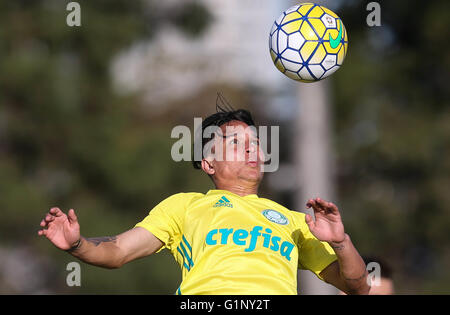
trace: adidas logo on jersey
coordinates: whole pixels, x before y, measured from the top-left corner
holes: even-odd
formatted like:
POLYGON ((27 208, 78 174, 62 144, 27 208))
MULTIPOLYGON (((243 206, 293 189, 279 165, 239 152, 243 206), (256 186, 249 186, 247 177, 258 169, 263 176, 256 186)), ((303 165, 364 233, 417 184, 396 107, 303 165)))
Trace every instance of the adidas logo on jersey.
POLYGON ((215 204, 213 207, 228 207, 233 208, 233 206, 231 202, 224 196, 222 196, 215 204))

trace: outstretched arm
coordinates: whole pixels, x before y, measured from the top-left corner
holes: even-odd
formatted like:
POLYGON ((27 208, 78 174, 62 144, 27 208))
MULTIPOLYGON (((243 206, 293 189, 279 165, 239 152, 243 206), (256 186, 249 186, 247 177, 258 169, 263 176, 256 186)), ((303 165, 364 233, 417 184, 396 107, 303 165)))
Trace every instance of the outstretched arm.
POLYGON ((42 221, 40 225, 43 229, 38 232, 38 235, 46 236, 57 248, 64 250, 83 261, 90 264, 107 268, 118 268, 130 261, 152 254, 162 247, 163 243, 151 233, 143 228, 134 228, 116 236, 91 238, 85 238, 81 236, 78 220, 73 209, 69 210, 67 215, 58 208, 52 208, 42 221))
POLYGON ((315 215, 315 221, 307 213, 305 220, 312 234, 321 241, 328 242, 335 252, 338 260, 330 265, 321 272, 321 277, 327 282, 333 285, 348 294, 368 294, 370 287, 367 282, 367 273, 365 263, 352 243, 350 237, 345 233, 344 228, 338 208, 333 203, 327 202, 319 198, 308 200, 307 207, 312 207, 315 215))

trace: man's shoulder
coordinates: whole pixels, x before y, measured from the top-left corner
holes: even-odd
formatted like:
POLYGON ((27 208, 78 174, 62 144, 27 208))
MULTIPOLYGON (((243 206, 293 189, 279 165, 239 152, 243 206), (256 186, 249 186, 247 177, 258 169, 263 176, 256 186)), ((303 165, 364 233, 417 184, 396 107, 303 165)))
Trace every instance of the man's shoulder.
POLYGON ((170 197, 183 198, 203 197, 204 195, 203 193, 195 192, 179 192, 170 196, 170 197))
POLYGON ((203 193, 193 192, 178 192, 180 193, 176 193, 166 198, 165 200, 173 202, 185 203, 189 203, 205 196, 203 193))
POLYGON ((179 216, 184 211, 195 201, 204 197, 204 194, 196 192, 180 192, 171 195, 165 198, 158 203, 150 212, 153 213, 159 212, 161 211, 166 214, 174 214, 179 216))

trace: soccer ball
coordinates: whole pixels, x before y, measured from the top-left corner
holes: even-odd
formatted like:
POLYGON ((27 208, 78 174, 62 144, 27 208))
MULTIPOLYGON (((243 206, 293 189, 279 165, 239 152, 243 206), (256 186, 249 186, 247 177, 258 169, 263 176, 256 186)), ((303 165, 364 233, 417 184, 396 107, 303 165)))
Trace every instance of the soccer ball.
POLYGON ((274 23, 270 33, 269 44, 271 57, 277 69, 290 78, 298 81, 307 82, 314 82, 326 78, 340 68, 346 55, 348 47, 348 42, 347 33, 341 19, 335 13, 323 6, 311 3, 304 3, 292 7, 285 11, 281 15, 274 23))

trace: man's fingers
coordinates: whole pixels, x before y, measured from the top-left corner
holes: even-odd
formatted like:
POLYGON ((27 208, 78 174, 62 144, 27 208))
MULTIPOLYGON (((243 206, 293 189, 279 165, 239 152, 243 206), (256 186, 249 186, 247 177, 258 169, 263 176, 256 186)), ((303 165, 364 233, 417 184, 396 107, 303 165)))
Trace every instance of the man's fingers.
POLYGON ((60 210, 60 209, 56 207, 52 207, 49 212, 50 213, 54 215, 60 210))
POLYGON ((307 208, 313 208, 314 212, 318 212, 325 211, 325 210, 317 201, 318 198, 314 199, 312 199, 308 200, 307 204, 307 208))
POLYGON ((49 212, 45 215, 44 219, 40 222, 40 226, 45 228, 58 217, 59 217, 65 214, 58 208, 56 207, 52 207, 49 212))
POLYGON ((316 212, 316 210, 320 210, 320 209, 315 199, 311 199, 309 200, 308 200, 307 204, 307 208, 311 208, 312 207, 316 212))
POLYGON ((55 220, 55 216, 50 213, 48 213, 40 223, 41 228, 42 227, 45 227, 51 222, 55 220))
POLYGON ((337 207, 334 203, 330 202, 328 202, 328 209, 334 213, 338 213, 339 212, 337 207))
POLYGON ((70 209, 68 212, 68 218, 70 223, 74 223, 77 222, 77 217, 73 209, 70 209))
POLYGON ((338 209, 336 205, 334 203, 325 201, 320 198, 316 198, 316 201, 320 208, 326 211, 334 213, 338 213, 338 209))
POLYGON ((50 214, 51 214, 57 217, 62 216, 64 214, 58 207, 54 207, 50 209, 50 214))
POLYGON ((315 224, 313 219, 311 215, 307 214, 305 216, 305 221, 308 226, 311 229, 309 230, 313 229, 315 224))
POLYGON ((327 208, 326 204, 328 203, 326 201, 321 199, 322 198, 316 198, 315 201, 317 208, 321 210, 326 210, 327 208))
POLYGON ((316 198, 308 201, 314 209, 316 211, 323 211, 327 212, 338 213, 339 212, 337 207, 334 203, 330 202, 328 202, 320 198, 316 198))

